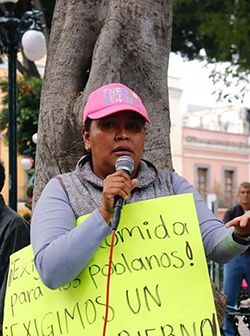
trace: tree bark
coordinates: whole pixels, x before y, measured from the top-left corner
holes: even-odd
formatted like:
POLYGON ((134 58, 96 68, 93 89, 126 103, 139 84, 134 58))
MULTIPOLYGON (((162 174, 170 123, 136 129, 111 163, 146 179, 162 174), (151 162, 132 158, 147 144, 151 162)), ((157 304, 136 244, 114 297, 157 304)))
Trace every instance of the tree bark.
POLYGON ((148 128, 145 151, 145 156, 159 166, 172 167, 169 138, 169 131, 170 127, 167 80, 168 62, 170 50, 172 19, 172 0, 88 0, 84 1, 68 0, 58 0, 55 7, 43 88, 41 97, 36 164, 36 181, 34 193, 34 204, 48 180, 55 175, 74 169, 76 162, 84 152, 81 138, 82 112, 86 99, 90 92, 103 84, 111 82, 122 82, 137 92, 145 103, 152 121, 152 127, 148 128))

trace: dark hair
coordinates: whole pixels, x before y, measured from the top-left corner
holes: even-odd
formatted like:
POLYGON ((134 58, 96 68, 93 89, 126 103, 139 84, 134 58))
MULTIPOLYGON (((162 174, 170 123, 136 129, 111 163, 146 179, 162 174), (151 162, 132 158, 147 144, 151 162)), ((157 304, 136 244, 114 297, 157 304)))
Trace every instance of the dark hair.
POLYGON ((89 131, 90 130, 91 122, 92 124, 92 120, 93 119, 87 118, 83 126, 83 130, 85 130, 89 131))
POLYGON ((0 161, 0 193, 2 190, 4 185, 5 179, 5 170, 4 165, 2 161, 0 161))

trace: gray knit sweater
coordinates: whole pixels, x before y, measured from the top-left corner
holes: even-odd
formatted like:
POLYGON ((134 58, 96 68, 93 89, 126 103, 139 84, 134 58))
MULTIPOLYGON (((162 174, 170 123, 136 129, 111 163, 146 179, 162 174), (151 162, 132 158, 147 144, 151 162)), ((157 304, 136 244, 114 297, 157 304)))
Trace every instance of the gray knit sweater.
MULTIPOLYGON (((78 164, 75 171, 58 176, 59 179, 63 182, 62 186, 65 185, 65 190, 68 196, 76 217, 79 217, 84 214, 90 213, 101 205, 103 183, 102 179, 92 173, 88 156, 81 158, 78 164)), ((158 172, 154 166, 148 162, 144 161, 141 161, 140 170, 139 174, 137 178, 139 182, 139 186, 133 191, 131 196, 125 203, 132 203, 164 196, 173 195, 172 177, 172 173, 166 170, 160 171, 158 172)))

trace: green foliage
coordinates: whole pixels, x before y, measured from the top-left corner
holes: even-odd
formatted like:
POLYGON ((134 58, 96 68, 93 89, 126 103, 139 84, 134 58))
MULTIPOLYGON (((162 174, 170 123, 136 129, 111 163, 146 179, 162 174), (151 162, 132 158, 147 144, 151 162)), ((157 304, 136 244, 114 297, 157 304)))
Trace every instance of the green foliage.
POLYGON ((28 209, 32 210, 32 202, 34 186, 35 172, 35 168, 33 167, 27 172, 28 174, 28 180, 26 192, 27 199, 25 203, 25 205, 28 209))
MULTIPOLYGON (((32 142, 32 134, 37 133, 39 110, 41 89, 42 85, 42 79, 33 77, 27 80, 18 77, 17 84, 18 89, 17 102, 17 142, 18 154, 29 157, 35 160, 36 145, 32 142)), ((0 89, 3 93, 2 98, 2 110, 0 110, 0 130, 3 134, 5 142, 8 144, 8 82, 6 80, 0 82, 0 89)), ((27 172, 28 176, 27 188, 26 192, 27 200, 25 204, 27 208, 31 210, 32 206, 32 201, 34 181, 35 169, 34 164, 33 167, 27 172)))
POLYGON ((173 30, 172 43, 172 51, 179 53, 187 60, 204 60, 207 64, 214 65, 210 77, 216 87, 214 92, 217 96, 217 100, 225 100, 229 102, 243 100, 250 82, 250 18, 249 14, 250 10, 250 0, 174 0, 174 6, 173 30))
MULTIPOLYGON (((33 157, 35 153, 35 145, 32 141, 32 135, 37 132, 40 100, 42 81, 41 79, 32 77, 29 80, 25 80, 20 77, 17 82, 18 91, 17 102, 17 140, 18 154, 25 155, 33 157)), ((8 93, 7 81, 0 81, 0 88, 3 93, 2 104, 3 108, 0 112, 0 131, 3 132, 6 143, 8 143, 8 100, 7 91, 8 93)))
POLYGON ((250 68, 250 18, 249 14, 250 10, 250 0, 197 0, 193 1, 189 0, 174 0, 173 38, 172 39, 172 51, 182 53, 180 54, 190 60, 197 59, 201 59, 200 52, 203 48, 206 52, 207 59, 209 63, 221 62, 229 62, 237 67, 238 73, 247 71, 249 74, 250 68))
MULTIPOLYGON (((173 52, 178 52, 190 60, 201 58, 200 53, 200 49, 205 49, 209 62, 229 62, 238 66, 238 71, 250 71, 250 8, 250 0, 173 0, 174 7, 172 49, 173 52)), ((41 4, 47 28, 50 33, 51 24, 56 0, 47 1, 41 0, 41 4)), ((25 0, 17 2, 16 11, 18 18, 25 12, 23 11, 29 10, 34 6, 34 2, 30 0, 25 0)))

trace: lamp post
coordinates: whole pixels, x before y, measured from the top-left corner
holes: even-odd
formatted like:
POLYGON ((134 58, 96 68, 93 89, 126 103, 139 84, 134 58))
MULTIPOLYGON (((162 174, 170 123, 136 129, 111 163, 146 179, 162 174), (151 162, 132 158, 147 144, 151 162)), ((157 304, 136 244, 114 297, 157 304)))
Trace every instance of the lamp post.
POLYGON ((17 139, 16 128, 17 106, 17 88, 16 73, 17 53, 20 48, 21 40, 24 53, 27 58, 33 61, 38 60, 44 56, 46 52, 46 44, 45 39, 41 31, 41 23, 40 19, 41 13, 35 10, 25 12, 20 19, 15 16, 14 11, 15 4, 19 0, 0 0, 0 4, 4 4, 4 16, 0 18, 0 54, 7 54, 8 60, 8 130, 9 152, 9 205, 15 210, 17 210, 17 139))

